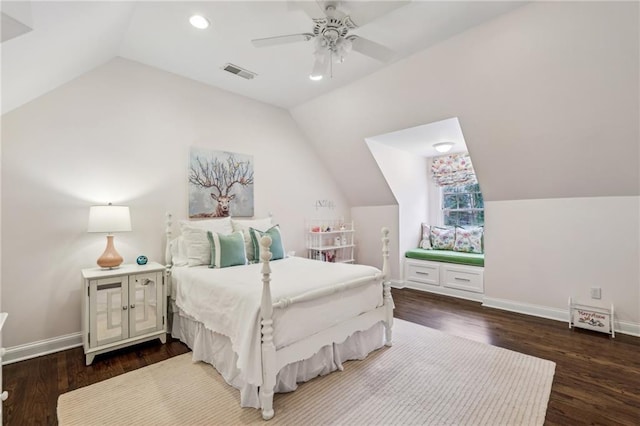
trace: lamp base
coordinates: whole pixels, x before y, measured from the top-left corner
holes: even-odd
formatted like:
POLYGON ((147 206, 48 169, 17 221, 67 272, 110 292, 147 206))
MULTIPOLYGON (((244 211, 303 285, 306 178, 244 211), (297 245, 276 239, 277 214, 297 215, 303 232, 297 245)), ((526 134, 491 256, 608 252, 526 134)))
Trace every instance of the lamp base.
POLYGON ((107 235, 107 246, 103 254, 98 258, 97 263, 101 268, 112 269, 119 267, 122 263, 123 259, 115 249, 112 235, 107 235))

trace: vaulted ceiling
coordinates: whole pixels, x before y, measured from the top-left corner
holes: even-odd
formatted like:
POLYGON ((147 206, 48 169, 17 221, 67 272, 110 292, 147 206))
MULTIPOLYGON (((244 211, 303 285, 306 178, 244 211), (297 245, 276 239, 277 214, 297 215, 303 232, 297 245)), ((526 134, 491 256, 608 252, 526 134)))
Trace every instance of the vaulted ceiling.
MULTIPOLYGON (((10 2, 2 1, 3 18, 19 9, 13 17, 31 29, 5 41, 0 45, 2 53, 2 113, 10 111, 118 56, 139 62, 261 101, 288 109, 366 76, 388 65, 355 51, 349 52, 344 63, 333 65, 333 77, 314 82, 308 79, 314 60, 314 46, 312 41, 257 48, 250 41, 256 38, 311 32, 314 24, 309 14, 322 15, 321 4, 298 4, 284 1, 124 2, 10 2), (257 77, 248 81, 221 69, 228 62, 257 73, 257 77), (188 23, 189 16, 198 13, 208 18, 212 24, 207 30, 198 30, 188 23)), ((379 43, 395 51, 394 62, 522 5, 518 2, 434 1, 367 2, 347 1, 337 7, 357 15, 386 13, 350 32, 379 43)))

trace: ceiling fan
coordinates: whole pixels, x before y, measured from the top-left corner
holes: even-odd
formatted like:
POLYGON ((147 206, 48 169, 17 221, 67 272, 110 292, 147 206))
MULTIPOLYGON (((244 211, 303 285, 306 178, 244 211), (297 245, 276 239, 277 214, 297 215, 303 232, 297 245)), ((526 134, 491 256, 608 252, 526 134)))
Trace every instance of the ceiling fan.
POLYGON ((264 47, 294 42, 314 40, 315 49, 314 53, 315 59, 310 78, 314 80, 321 80, 328 72, 332 74, 332 63, 342 63, 349 52, 353 50, 382 62, 389 62, 394 57, 394 51, 378 43, 348 32, 360 27, 382 15, 410 2, 408 1, 378 2, 337 1, 333 0, 324 1, 318 0, 313 2, 305 1, 288 1, 288 10, 302 10, 313 19, 313 27, 312 32, 255 39, 251 41, 255 47, 264 47))

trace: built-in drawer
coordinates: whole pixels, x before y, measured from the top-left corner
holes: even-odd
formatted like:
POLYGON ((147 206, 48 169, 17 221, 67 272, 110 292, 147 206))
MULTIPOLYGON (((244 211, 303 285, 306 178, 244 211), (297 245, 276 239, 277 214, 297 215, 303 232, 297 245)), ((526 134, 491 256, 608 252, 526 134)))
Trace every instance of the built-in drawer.
POLYGON ((405 260, 405 280, 438 286, 439 284, 440 264, 435 262, 405 260))
POLYGON ((442 285, 445 287, 475 292, 480 293, 484 293, 483 274, 483 268, 477 267, 448 264, 441 264, 442 285))

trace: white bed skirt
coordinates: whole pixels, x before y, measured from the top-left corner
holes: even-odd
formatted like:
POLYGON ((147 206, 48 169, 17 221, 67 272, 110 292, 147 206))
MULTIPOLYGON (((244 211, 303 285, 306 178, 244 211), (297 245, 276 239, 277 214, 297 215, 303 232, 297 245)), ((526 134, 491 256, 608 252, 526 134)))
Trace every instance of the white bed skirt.
MULTIPOLYGON (((260 408, 260 401, 258 395, 258 386, 247 383, 241 378, 240 371, 237 367, 237 354, 232 350, 231 342, 228 337, 205 328, 203 324, 194 320, 179 310, 175 303, 172 303, 173 312, 171 333, 173 337, 179 339, 192 349, 194 362, 203 361, 213 365, 222 376, 228 384, 240 390, 240 403, 242 407, 260 408)), ((384 345, 384 328, 383 323, 379 322, 366 331, 356 332, 341 343, 325 346, 309 359, 287 365, 279 371, 276 381, 275 392, 287 392, 294 391, 299 383, 305 382, 315 377, 343 369, 342 364, 348 360, 363 359, 371 352, 384 345)))

